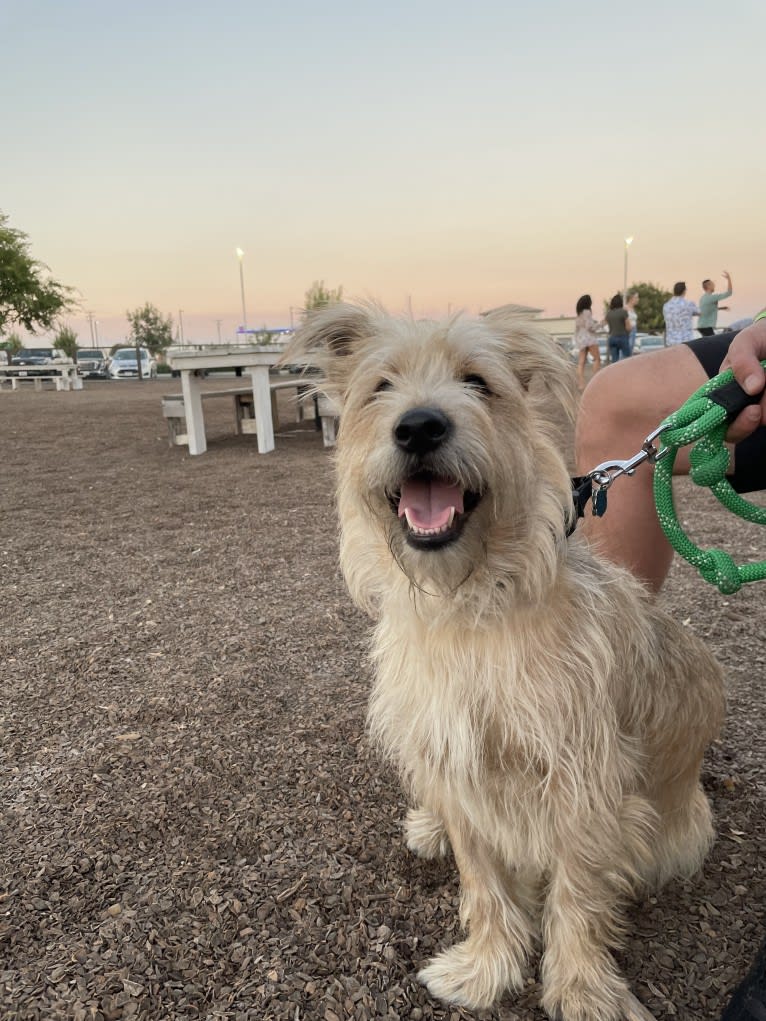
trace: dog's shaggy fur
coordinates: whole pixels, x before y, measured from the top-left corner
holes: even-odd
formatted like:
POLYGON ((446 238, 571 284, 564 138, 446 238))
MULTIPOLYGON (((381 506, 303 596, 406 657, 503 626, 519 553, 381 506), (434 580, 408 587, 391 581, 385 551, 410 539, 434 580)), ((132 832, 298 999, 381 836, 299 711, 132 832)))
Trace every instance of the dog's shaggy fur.
POLYGON ((434 996, 473 1008, 487 1007, 507 989, 520 988, 530 954, 541 941, 543 1003, 550 1016, 570 1021, 611 1021, 649 1016, 629 991, 610 953, 625 926, 620 903, 637 889, 698 870, 712 839, 711 809, 698 781, 702 755, 722 723, 722 675, 704 645, 663 613, 628 573, 598 558, 576 534, 565 535, 574 510, 566 461, 575 395, 573 370, 548 336, 515 312, 435 323, 392 318, 376 307, 329 306, 309 319, 286 357, 308 352, 323 370, 323 389, 341 406, 337 458, 342 567, 353 598, 377 619, 373 648, 376 676, 369 715, 371 733, 399 769, 414 802, 407 821, 408 844, 418 855, 433 856, 451 846, 459 869, 465 941, 439 954, 419 975, 434 996))

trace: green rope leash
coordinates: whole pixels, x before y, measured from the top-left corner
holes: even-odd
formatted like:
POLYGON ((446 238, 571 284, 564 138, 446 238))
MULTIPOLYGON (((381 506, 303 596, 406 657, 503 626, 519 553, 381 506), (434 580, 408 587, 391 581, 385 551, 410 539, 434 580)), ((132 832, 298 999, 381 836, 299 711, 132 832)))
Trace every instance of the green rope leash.
POLYGON ((672 491, 673 468, 678 450, 685 445, 694 444, 690 454, 690 475, 697 485, 709 487, 720 503, 742 518, 766 526, 766 509, 750 503, 735 492, 726 478, 730 455, 723 442, 730 421, 745 405, 760 398, 750 398, 734 384, 746 401, 740 400, 737 407, 728 407, 710 398, 710 394, 733 382, 733 373, 729 370, 712 378, 685 402, 683 406, 665 419, 660 427, 663 450, 655 465, 653 485, 655 502, 661 527, 675 551, 695 567, 706 581, 717 586, 722 594, 731 594, 739 590, 743 583, 766 579, 766 560, 737 566, 728 554, 718 549, 703 550, 694 545, 684 532, 677 518, 672 491))

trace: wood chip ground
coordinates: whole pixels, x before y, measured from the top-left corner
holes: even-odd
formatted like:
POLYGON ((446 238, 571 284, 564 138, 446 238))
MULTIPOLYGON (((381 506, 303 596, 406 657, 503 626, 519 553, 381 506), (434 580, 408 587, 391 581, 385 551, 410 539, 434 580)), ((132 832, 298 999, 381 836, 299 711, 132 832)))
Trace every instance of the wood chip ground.
MULTIPOLYGON (((368 623, 351 605, 338 570, 331 456, 311 424, 292 425, 286 399, 275 454, 258 456, 254 437, 231 435, 231 410, 208 401, 210 452, 196 459, 167 443, 159 396, 172 384, 88 383, 84 392, 0 394, 2 536, 0 542, 2 598, 0 720, 0 1017, 37 1021, 192 1021, 364 1021, 368 1019, 542 1021, 534 966, 524 992, 477 1016, 433 1002, 414 976, 427 957, 459 939, 454 864, 418 862, 405 849, 400 828, 405 806, 396 779, 367 745, 364 720, 369 681, 365 652, 368 623)), ((708 1021, 717 1017, 763 936, 766 896, 766 732, 764 674, 765 585, 724 598, 677 561, 664 596, 671 612, 707 641, 728 670, 729 709, 725 732, 705 761, 704 782, 714 804, 719 838, 702 874, 632 908, 621 963, 637 995, 659 1020, 708 1021)), ((766 558, 766 532, 734 518, 685 480, 678 486, 684 519, 704 545, 719 545, 741 560, 766 558)))

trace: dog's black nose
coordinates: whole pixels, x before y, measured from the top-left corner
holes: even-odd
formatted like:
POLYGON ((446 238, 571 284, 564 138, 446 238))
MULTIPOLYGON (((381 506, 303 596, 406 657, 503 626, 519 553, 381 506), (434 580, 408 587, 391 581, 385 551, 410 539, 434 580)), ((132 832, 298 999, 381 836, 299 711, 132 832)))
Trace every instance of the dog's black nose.
POLYGON ((451 422, 439 409, 425 407, 411 409, 402 416, 394 428, 394 438, 398 447, 408 453, 423 454, 434 450, 446 440, 451 430, 451 422))

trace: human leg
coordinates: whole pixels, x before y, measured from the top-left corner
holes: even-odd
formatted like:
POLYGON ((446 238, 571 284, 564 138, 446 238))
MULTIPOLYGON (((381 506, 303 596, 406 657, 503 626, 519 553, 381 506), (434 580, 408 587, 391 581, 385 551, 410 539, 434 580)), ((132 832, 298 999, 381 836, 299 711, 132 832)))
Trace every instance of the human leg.
MULTIPOLYGON (((577 474, 584 474, 608 458, 627 458, 639 451, 645 437, 707 380, 708 376, 698 359, 686 345, 679 345, 617 363, 591 380, 582 396, 576 434, 577 474)), ((607 513, 600 519, 587 514, 583 526, 587 537, 607 558, 626 567, 656 591, 661 587, 671 563, 673 552, 662 531, 654 504, 651 467, 645 465, 638 468, 634 476, 620 478, 609 491, 607 513)), ((688 472, 688 455, 681 449, 676 460, 675 471, 680 474, 688 472)))
POLYGON ((609 346, 611 358, 611 362, 616 362, 629 356, 629 339, 627 334, 623 335, 617 335, 609 337, 609 346))
POLYGON ((601 366, 601 358, 599 344, 594 344, 589 347, 588 350, 593 358, 594 365, 593 372, 594 374, 600 370, 601 366))
POLYGON ((585 368, 587 360, 588 348, 581 348, 578 353, 577 376, 578 380, 578 384, 582 390, 585 385, 585 368))

